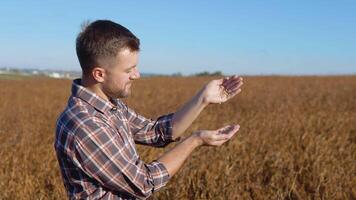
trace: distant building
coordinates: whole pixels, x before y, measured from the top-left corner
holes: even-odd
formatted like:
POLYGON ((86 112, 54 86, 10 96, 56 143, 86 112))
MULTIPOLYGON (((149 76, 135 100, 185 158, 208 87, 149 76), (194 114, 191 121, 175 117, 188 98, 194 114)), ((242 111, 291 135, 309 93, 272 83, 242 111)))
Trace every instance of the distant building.
POLYGON ((64 78, 71 79, 80 78, 81 76, 81 72, 77 71, 73 71, 55 70, 35 69, 24 69, 14 68, 4 67, 0 67, 0 74, 10 74, 24 76, 46 76, 52 78, 64 78))
POLYGON ((49 77, 56 78, 61 78, 64 76, 56 72, 52 72, 48 74, 49 77))

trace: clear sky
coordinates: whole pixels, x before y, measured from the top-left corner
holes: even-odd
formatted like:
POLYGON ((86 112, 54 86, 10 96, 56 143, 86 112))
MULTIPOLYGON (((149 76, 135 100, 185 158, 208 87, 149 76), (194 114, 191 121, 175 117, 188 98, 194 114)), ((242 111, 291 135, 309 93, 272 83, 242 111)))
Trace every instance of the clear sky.
POLYGON ((0 67, 7 67, 74 70, 80 70, 75 51, 75 39, 80 29, 80 24, 85 20, 108 19, 119 23, 131 30, 141 41, 142 47, 139 66, 141 72, 170 74, 180 72, 185 75, 205 71, 221 71, 228 74, 356 74, 356 0, 306 0, 232 1, 182 1, 137 1, 80 1, 76 0, 66 1, 26 1, 2 0, 0 4, 0 67))

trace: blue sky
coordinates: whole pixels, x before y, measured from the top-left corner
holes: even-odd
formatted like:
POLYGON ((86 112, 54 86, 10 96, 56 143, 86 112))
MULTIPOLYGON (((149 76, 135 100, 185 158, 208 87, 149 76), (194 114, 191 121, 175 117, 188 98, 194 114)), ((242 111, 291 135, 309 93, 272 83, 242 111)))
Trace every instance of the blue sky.
POLYGON ((272 74, 356 74, 356 1, 335 0, 313 1, 272 0, 268 1, 144 1, 4 1, 0 2, 0 67, 6 67, 75 70, 80 70, 75 51, 75 39, 80 29, 80 24, 86 20, 109 19, 124 25, 140 38, 142 46, 139 67, 141 72, 170 74, 180 72, 185 75, 205 71, 221 71, 227 74, 249 74, 253 75, 272 74))

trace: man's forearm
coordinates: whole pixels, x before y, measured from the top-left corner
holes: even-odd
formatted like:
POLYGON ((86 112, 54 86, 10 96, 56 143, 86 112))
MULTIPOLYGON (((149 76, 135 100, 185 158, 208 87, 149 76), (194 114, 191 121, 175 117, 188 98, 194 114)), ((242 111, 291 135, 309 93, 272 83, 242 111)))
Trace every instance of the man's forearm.
POLYGON ((172 134, 173 138, 178 138, 192 123, 197 117, 200 113, 207 105, 202 96, 202 91, 199 91, 193 98, 181 107, 178 111, 174 113, 172 123, 173 124, 172 129, 172 134))
POLYGON ((196 134, 192 134, 192 135, 188 137, 172 149, 161 156, 158 160, 159 161, 166 167, 171 178, 176 172, 177 172, 182 165, 186 159, 196 147, 202 145, 202 141, 201 140, 196 134))

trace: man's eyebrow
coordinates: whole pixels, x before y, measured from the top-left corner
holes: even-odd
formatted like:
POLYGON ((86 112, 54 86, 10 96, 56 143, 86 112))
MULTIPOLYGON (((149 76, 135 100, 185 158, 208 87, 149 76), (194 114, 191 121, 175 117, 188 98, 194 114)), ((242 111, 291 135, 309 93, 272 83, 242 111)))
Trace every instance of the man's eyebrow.
POLYGON ((125 70, 125 71, 130 70, 136 67, 138 65, 135 65, 130 67, 126 69, 125 70))

